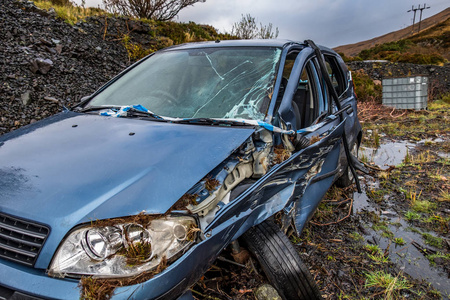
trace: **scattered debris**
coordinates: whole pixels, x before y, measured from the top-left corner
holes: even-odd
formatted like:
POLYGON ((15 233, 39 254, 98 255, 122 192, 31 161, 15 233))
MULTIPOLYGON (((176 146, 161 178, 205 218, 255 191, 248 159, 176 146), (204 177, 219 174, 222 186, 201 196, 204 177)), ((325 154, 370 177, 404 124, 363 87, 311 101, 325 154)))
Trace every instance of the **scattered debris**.
POLYGON ((214 191, 220 184, 220 182, 216 179, 209 176, 205 179, 205 189, 209 191, 210 192, 214 191))
POLYGON ((129 247, 123 248, 119 254, 125 255, 126 259, 127 265, 132 266, 139 265, 144 263, 150 259, 152 252, 151 244, 149 241, 141 239, 141 241, 133 243, 128 241, 127 246, 129 247))
POLYGON ((167 267, 167 261, 166 257, 162 257, 161 262, 154 271, 144 272, 134 277, 130 278, 111 279, 99 278, 89 276, 80 278, 79 287, 81 291, 80 299, 85 300, 90 300, 94 299, 99 300, 104 300, 109 299, 113 296, 115 288, 120 287, 134 285, 139 283, 144 282, 150 279, 156 275, 164 271, 167 267))
POLYGON ((152 215, 148 214, 144 211, 143 211, 138 214, 133 216, 129 216, 120 218, 108 219, 91 221, 91 226, 95 227, 99 227, 112 226, 120 224, 131 223, 142 225, 143 227, 147 227, 150 223, 152 221, 156 219, 160 219, 163 215, 152 215))
POLYGON ((80 299, 83 300, 87 300, 98 299, 96 300, 110 299, 113 295, 115 287, 110 284, 109 282, 102 279, 98 279, 90 277, 82 277, 79 282, 79 286, 81 290, 81 294, 80 299))
POLYGON ((197 225, 192 224, 189 228, 186 235, 186 239, 189 241, 195 241, 197 237, 197 234, 201 232, 201 229, 196 226, 197 225))
POLYGON ((185 208, 187 205, 196 205, 198 204, 196 199, 198 198, 198 194, 184 194, 182 198, 179 200, 184 204, 185 208))
POLYGON ((284 161, 288 159, 291 155, 291 153, 289 150, 285 149, 283 145, 278 145, 274 147, 274 154, 273 163, 275 164, 279 164, 284 161))
POLYGON ((313 136, 312 138, 311 136, 310 143, 311 145, 316 143, 323 139, 324 136, 313 136))

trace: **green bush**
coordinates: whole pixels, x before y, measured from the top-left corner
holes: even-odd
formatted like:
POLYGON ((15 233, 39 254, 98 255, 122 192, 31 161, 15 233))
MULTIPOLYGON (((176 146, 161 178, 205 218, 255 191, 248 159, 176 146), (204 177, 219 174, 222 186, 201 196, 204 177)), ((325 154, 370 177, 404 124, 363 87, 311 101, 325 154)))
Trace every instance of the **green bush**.
POLYGON ((427 54, 413 53, 415 54, 408 53, 404 53, 398 57, 396 61, 399 62, 404 62, 418 64, 440 64, 445 62, 446 60, 441 55, 437 54, 427 54))
POLYGON ((450 104, 450 93, 446 93, 448 94, 443 95, 441 100, 445 103, 450 104))
POLYGON ((375 101, 381 104, 382 98, 382 88, 381 84, 376 84, 363 70, 359 70, 352 73, 353 80, 355 87, 355 92, 357 95, 359 101, 375 101))
POLYGON ((167 22, 163 22, 159 21, 155 23, 156 27, 156 35, 163 36, 167 37, 173 40, 174 44, 179 44, 189 42, 209 41, 214 40, 221 39, 219 40, 237 39, 234 37, 229 34, 219 34, 214 27, 207 25, 200 25, 193 22, 185 23, 167 22))
MULTIPOLYGON (((434 64, 438 65, 446 62, 446 59, 441 55, 428 47, 423 47, 419 50, 429 52, 431 51, 433 53, 413 53, 412 47, 417 45, 410 40, 406 39, 395 42, 393 42, 382 44, 377 44, 376 46, 369 49, 363 50, 357 56, 364 60, 387 60, 392 62, 396 62, 420 64, 434 64)), ((417 47, 415 50, 417 51, 417 47)))

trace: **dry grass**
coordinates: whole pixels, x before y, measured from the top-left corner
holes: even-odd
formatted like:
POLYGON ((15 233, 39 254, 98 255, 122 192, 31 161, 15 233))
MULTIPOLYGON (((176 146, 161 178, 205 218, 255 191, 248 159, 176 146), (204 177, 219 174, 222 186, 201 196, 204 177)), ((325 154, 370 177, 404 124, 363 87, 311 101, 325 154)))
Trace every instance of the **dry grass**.
POLYGON ((286 160, 291 156, 291 152, 283 147, 282 145, 279 145, 274 147, 274 155, 273 162, 276 164, 278 164, 286 160))
POLYGON ((90 16, 98 16, 108 14, 104 10, 97 8, 84 8, 79 6, 69 5, 56 5, 48 1, 41 1, 37 0, 39 1, 34 1, 34 4, 38 7, 42 9, 49 10, 50 8, 54 8, 56 13, 58 17, 64 20, 69 24, 73 25, 82 20, 90 16))
POLYGON ((450 202, 450 192, 447 190, 441 190, 441 192, 438 198, 438 201, 441 202, 450 202))
POLYGON ((79 282, 79 286, 81 290, 81 294, 80 299, 83 300, 98 300, 109 299, 113 296, 114 288, 108 281, 97 279, 90 277, 82 277, 79 282))
POLYGON ((208 190, 210 192, 214 191, 220 184, 220 182, 216 179, 212 178, 208 176, 203 180, 205 180, 205 184, 204 185, 206 190, 208 190))
POLYGON ((123 248, 122 254, 125 256, 127 265, 132 266, 142 264, 146 262, 150 257, 152 252, 151 251, 151 243, 147 241, 142 240, 142 241, 135 243, 128 243, 128 247, 124 249, 123 248))
POLYGON ((143 227, 147 227, 150 223, 152 221, 156 219, 160 219, 162 215, 153 215, 145 214, 145 212, 142 212, 137 215, 120 218, 109 219, 101 220, 96 220, 91 222, 91 226, 96 227, 114 226, 114 225, 130 223, 139 224, 143 226, 143 227))
POLYGON ((376 101, 366 101, 364 102, 358 102, 358 117, 361 122, 375 122, 381 120, 390 120, 395 119, 404 115, 408 110, 401 110, 384 106, 376 101))
POLYGON ((167 258, 163 256, 159 264, 155 270, 147 272, 144 272, 134 277, 128 278, 107 279, 90 277, 82 277, 78 285, 81 290, 80 300, 101 300, 110 299, 113 295, 115 288, 120 287, 133 285, 144 282, 149 280, 166 269, 168 265, 167 258))

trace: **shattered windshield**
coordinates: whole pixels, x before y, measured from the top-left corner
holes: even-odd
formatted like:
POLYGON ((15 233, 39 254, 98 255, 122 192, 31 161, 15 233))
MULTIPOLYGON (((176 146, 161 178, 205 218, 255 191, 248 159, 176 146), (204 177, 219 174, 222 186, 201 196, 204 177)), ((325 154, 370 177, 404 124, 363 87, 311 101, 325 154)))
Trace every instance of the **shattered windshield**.
POLYGON ((138 104, 143 106, 157 115, 176 118, 220 118, 260 120, 264 118, 269 104, 275 79, 276 70, 281 54, 281 49, 276 48, 240 47, 228 48, 213 48, 178 50, 167 51, 158 53, 150 57, 125 74, 91 100, 88 106, 125 106, 138 104))

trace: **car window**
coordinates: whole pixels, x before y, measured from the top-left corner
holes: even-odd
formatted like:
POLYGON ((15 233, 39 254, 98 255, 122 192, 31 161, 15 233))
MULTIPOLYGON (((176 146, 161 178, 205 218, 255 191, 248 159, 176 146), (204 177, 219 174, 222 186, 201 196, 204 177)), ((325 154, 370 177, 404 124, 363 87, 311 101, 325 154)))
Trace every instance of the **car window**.
POLYGON ((294 106, 298 107, 299 112, 301 119, 301 126, 302 128, 310 126, 323 111, 326 111, 325 98, 321 86, 319 76, 312 60, 310 60, 305 67, 299 80, 297 86, 293 99, 294 106))
POLYGON ((315 112, 315 116, 314 120, 325 112, 327 111, 328 103, 326 98, 327 96, 325 83, 321 75, 318 71, 318 66, 311 61, 311 71, 314 77, 314 84, 317 90, 317 96, 314 100, 315 106, 316 107, 315 112))
POLYGON ((283 78, 284 78, 288 80, 290 76, 294 63, 296 58, 299 53, 299 51, 293 51, 286 56, 285 64, 283 70, 283 78))
POLYGON ((281 54, 281 49, 265 47, 229 47, 223 48, 184 49, 167 51, 155 54, 133 68, 93 98, 88 105, 93 106, 109 105, 125 106, 139 104, 156 114, 161 116, 183 118, 228 118, 261 120, 265 117, 273 88, 276 71, 281 54))
POLYGON ((325 55, 325 61, 328 73, 332 82, 333 86, 335 89, 338 95, 341 96, 347 88, 347 84, 344 78, 344 76, 341 68, 340 67, 338 62, 335 57, 327 55, 325 55))
POLYGON ((286 58, 285 63, 283 67, 283 73, 277 98, 276 103, 276 107, 274 108, 278 109, 279 105, 280 105, 283 98, 288 81, 294 65, 295 61, 296 58, 299 53, 299 51, 294 51, 290 53, 286 56, 286 58))

